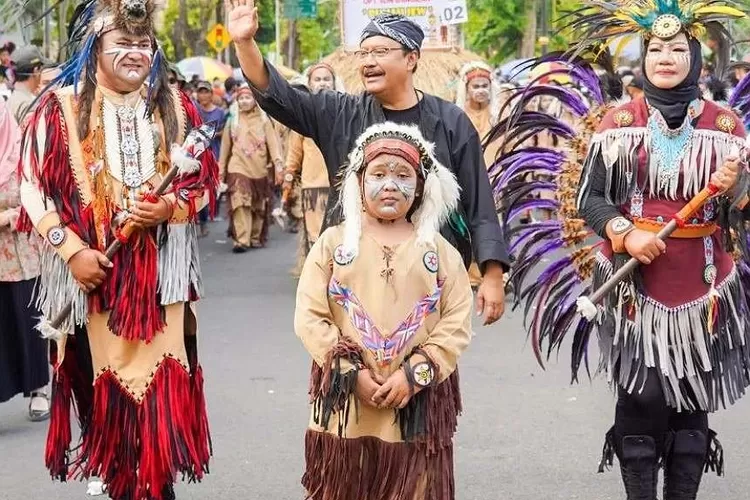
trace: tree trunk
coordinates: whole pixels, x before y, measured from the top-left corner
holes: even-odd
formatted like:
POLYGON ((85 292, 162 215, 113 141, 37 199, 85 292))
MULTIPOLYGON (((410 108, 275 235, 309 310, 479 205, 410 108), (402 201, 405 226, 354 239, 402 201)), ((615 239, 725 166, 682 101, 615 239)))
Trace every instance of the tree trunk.
POLYGON ((296 68, 297 59, 297 39, 298 37, 296 20, 290 19, 288 27, 288 36, 287 43, 288 41, 287 56, 287 63, 290 68, 296 68))
POLYGON ((174 40, 175 60, 180 61, 186 57, 186 36, 188 32, 188 25, 187 16, 188 6, 186 0, 178 0, 179 6, 179 15, 174 27, 174 40))
POLYGON ((527 4, 526 19, 524 30, 524 35, 521 41, 521 45, 519 53, 521 58, 530 58, 535 56, 535 49, 537 37, 537 13, 539 9, 539 0, 529 0, 527 4))

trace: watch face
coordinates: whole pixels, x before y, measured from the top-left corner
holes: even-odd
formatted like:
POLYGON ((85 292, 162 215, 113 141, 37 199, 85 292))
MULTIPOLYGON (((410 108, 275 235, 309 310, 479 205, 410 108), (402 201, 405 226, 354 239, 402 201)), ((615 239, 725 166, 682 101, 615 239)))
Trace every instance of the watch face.
POLYGON ((47 238, 51 245, 55 247, 59 247, 64 242, 66 238, 66 234, 64 229, 58 226, 59 227, 54 227, 49 229, 47 233, 47 238))
POLYGON ((631 224, 627 219, 623 218, 618 218, 616 219, 615 219, 612 225, 612 230, 616 233, 622 232, 623 231, 630 227, 631 224))
POLYGON ((433 379, 433 371, 429 363, 421 362, 414 366, 412 370, 416 384, 422 387, 426 387, 430 385, 433 379))

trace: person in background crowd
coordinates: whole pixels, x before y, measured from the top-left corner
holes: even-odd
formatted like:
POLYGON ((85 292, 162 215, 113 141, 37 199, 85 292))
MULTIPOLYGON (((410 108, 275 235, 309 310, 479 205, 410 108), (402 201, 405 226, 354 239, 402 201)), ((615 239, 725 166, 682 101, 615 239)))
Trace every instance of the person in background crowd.
POLYGON ((0 402, 4 402, 19 394, 29 397, 28 418, 33 421, 47 420, 50 414, 50 407, 45 388, 49 382, 49 366, 47 362, 48 341, 42 338, 35 328, 40 312, 31 298, 39 272, 39 241, 36 235, 17 232, 15 227, 20 205, 19 182, 16 170, 19 161, 21 132, 7 105, 0 98, 0 402))
MULTIPOLYGON (((288 148, 282 192, 282 201, 286 201, 285 209, 289 217, 291 230, 295 233, 301 220, 303 227, 300 240, 300 253, 296 268, 291 271, 297 277, 301 271, 304 259, 319 236, 325 214, 330 188, 325 159, 314 141, 295 132, 290 132, 289 137, 288 148)), ((305 71, 307 86, 313 93, 336 91, 345 92, 343 83, 330 65, 322 62, 311 66, 305 71)))
POLYGON ((50 64, 43 56, 39 48, 34 46, 24 46, 16 50, 15 54, 15 68, 16 80, 13 91, 9 100, 8 105, 17 123, 22 126, 25 118, 31 111, 40 87, 42 73, 42 69, 50 65, 50 64))
POLYGON ((233 252, 242 253, 251 248, 263 248, 267 240, 268 226, 271 204, 273 179, 283 171, 283 161, 278 137, 271 121, 258 106, 248 86, 241 86, 236 93, 236 102, 233 106, 228 123, 224 130, 219 160, 220 178, 226 186, 229 203, 229 235, 234 241, 233 252), (273 170, 273 175, 269 175, 269 170, 273 170))
POLYGON ((217 77, 213 79, 212 88, 214 95, 219 97, 223 99, 226 93, 224 86, 224 84, 221 79, 217 77))
MULTIPOLYGON (((213 99, 214 95, 211 84, 207 81, 199 81, 196 85, 197 107, 202 119, 204 123, 208 123, 213 122, 216 127, 216 134, 210 145, 217 159, 220 154, 223 130, 227 115, 226 111, 215 104, 213 99)), ((200 214, 200 236, 204 237, 208 235, 208 229, 209 207, 204 207, 200 214)))
POLYGON ((234 97, 234 93, 238 87, 238 83, 233 77, 229 77, 224 83, 225 92, 224 96, 224 100, 227 106, 232 105, 234 97))
POLYGON ((11 56, 15 49, 15 44, 11 42, 7 42, 0 46, 0 83, 5 83, 8 88, 12 89, 14 81, 14 65, 11 56))
MULTIPOLYGON (((504 312, 504 271, 508 268, 510 259, 497 218, 496 209, 482 155, 480 140, 466 115, 452 103, 414 88, 414 73, 418 66, 425 34, 417 24, 402 15, 382 14, 373 18, 363 31, 355 58, 366 92, 359 95, 327 93, 312 94, 294 89, 263 56, 255 40, 259 27, 259 16, 253 0, 235 0, 228 11, 228 31, 234 42, 237 55, 246 79, 253 85, 255 95, 261 107, 270 115, 301 134, 313 138, 323 154, 329 171, 329 182, 336 179, 357 139, 366 128, 374 124, 391 121, 401 124, 417 124, 425 138, 436 146, 436 157, 455 174, 461 187, 461 202, 443 229, 443 235, 459 249, 468 267, 473 257, 478 262, 484 278, 477 294, 477 313, 484 315, 484 325, 496 322, 504 312)), ((324 226, 337 224, 341 219, 341 212, 336 206, 335 197, 330 197, 324 226)))
POLYGON ((50 66, 50 67, 42 69, 38 93, 42 93, 49 85, 54 79, 58 77, 61 71, 60 66, 50 66))
POLYGON ((182 73, 179 69, 176 64, 170 63, 169 66, 169 84, 174 86, 177 89, 181 91, 186 91, 187 81, 182 73))
MULTIPOLYGON (((493 80, 491 67, 480 61, 474 61, 466 64, 460 69, 458 87, 455 104, 465 112, 477 132, 480 139, 484 138, 491 129, 498 121, 500 109, 498 85, 493 80)), ((471 285, 476 288, 481 282, 481 273, 475 261, 468 269, 471 285)), ((485 164, 490 166, 496 152, 496 147, 484 149, 485 164)), ((500 140, 494 143, 499 144, 500 140)))

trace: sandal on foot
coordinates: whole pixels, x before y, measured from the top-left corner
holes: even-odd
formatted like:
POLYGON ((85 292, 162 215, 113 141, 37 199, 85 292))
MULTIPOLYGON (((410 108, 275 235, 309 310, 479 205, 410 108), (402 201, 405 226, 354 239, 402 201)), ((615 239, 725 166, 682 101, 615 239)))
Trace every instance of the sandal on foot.
POLYGON ((36 391, 31 393, 28 412, 29 419, 33 422, 40 422, 49 419, 50 415, 50 404, 47 395, 43 392, 38 392, 36 391))

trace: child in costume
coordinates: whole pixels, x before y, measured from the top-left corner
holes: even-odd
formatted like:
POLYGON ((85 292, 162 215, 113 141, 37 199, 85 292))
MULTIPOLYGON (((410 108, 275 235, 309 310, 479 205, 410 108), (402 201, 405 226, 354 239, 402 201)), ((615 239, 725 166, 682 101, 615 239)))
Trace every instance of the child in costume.
POLYGON ((342 500, 419 499, 452 500, 455 494, 452 458, 452 439, 461 407, 456 362, 470 341, 472 293, 460 254, 439 234, 439 228, 457 204, 460 190, 452 173, 434 159, 433 145, 426 142, 417 128, 387 122, 367 128, 350 154, 341 192, 344 222, 325 231, 313 246, 302 271, 297 296, 295 330, 313 359, 310 389, 312 413, 305 441, 307 469, 302 481, 311 499, 342 500))

